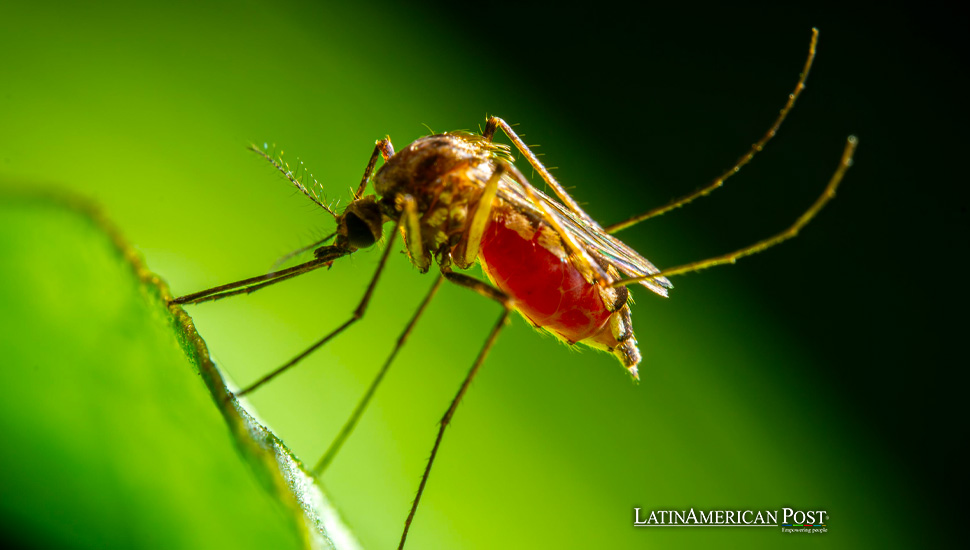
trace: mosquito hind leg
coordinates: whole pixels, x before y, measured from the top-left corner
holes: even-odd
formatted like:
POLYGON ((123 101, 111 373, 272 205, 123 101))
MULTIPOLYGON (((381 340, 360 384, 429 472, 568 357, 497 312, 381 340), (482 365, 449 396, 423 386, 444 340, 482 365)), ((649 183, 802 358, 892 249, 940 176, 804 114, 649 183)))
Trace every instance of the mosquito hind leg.
POLYGON ((723 185, 726 180, 736 173, 753 159, 775 135, 805 87, 805 83, 814 60, 818 36, 818 30, 813 28, 810 42, 808 55, 801 73, 794 89, 772 125, 764 135, 731 167, 706 186, 681 197, 677 198, 665 205, 652 209, 623 221, 606 227, 607 233, 614 233, 687 204, 698 198, 705 196, 723 185))
POLYGON ((858 142, 856 136, 848 136, 839 165, 831 177, 824 191, 809 208, 789 227, 771 237, 729 253, 667 269, 642 277, 625 279, 612 284, 615 287, 624 286, 660 277, 668 277, 698 271, 719 265, 734 263, 739 259, 768 249, 796 236, 835 195, 837 189, 843 178, 845 173, 851 165, 854 152, 858 142))
POLYGON ((396 342, 394 347, 385 362, 368 389, 343 427, 312 471, 315 477, 320 477, 332 461, 354 429, 390 367, 397 354, 404 345, 407 339, 432 298, 440 287, 443 277, 439 276, 436 280, 396 342))
MULTIPOLYGON (((572 233, 566 230, 544 202, 539 199, 534 188, 514 165, 507 164, 506 169, 514 179, 520 183, 524 192, 533 204, 543 215, 544 221, 550 225, 558 235, 572 263, 588 282, 596 281, 604 286, 616 280, 597 262, 590 256, 585 247, 576 240, 572 233)), ((597 226, 595 222, 589 222, 597 226)))
POLYGON ((405 545, 407 535, 425 488, 445 431, 451 420, 459 404, 495 342, 501 330, 507 322, 512 308, 510 298, 499 290, 484 282, 469 276, 452 272, 446 265, 442 270, 442 274, 451 282, 469 289, 477 293, 500 303, 503 307, 503 311, 493 328, 463 381, 457 393, 439 423, 439 428, 427 463, 405 524, 398 550, 402 550, 405 545))
POLYGON ((488 119, 483 135, 486 140, 491 141, 497 129, 501 129, 528 161, 564 204, 574 213, 585 221, 593 224, 598 227, 597 223, 588 215, 553 176, 526 144, 515 132, 507 122, 500 118, 493 116, 488 119))

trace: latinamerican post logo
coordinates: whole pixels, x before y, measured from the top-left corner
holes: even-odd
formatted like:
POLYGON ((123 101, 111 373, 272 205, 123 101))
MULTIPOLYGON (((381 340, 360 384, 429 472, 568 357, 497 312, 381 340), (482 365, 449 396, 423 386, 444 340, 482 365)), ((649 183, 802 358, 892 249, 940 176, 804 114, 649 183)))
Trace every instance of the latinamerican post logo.
POLYGON ((827 533, 828 514, 826 510, 801 510, 785 507, 780 510, 696 510, 692 508, 688 510, 660 510, 644 511, 640 508, 634 508, 634 527, 770 527, 779 528, 786 533, 827 533))

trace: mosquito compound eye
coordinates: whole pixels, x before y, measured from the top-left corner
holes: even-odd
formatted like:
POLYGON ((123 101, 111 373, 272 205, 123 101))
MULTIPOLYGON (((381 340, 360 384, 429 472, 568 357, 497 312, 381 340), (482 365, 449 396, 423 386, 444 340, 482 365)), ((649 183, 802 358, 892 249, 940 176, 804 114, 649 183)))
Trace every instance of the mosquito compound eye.
POLYGON ((366 248, 374 245, 382 236, 382 215, 379 207, 373 196, 368 196, 352 203, 348 206, 341 218, 340 225, 338 230, 346 244, 355 249, 366 248))
POLYGON ((354 213, 348 213, 344 219, 346 226, 348 243, 355 248, 366 248, 374 245, 379 235, 375 236, 367 222, 362 219, 354 213))

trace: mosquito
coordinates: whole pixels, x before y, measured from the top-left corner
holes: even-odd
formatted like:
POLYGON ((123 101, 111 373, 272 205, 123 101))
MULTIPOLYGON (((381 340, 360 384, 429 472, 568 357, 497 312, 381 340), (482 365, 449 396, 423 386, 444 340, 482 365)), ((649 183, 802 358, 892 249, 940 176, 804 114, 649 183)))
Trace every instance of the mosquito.
POLYGON ((851 161, 858 140, 848 137, 840 160, 822 194, 790 227, 764 240, 723 255, 661 270, 611 234, 686 204, 715 190, 748 163, 774 136, 802 92, 815 56, 818 32, 813 28, 808 55, 793 92, 767 132, 730 168, 707 185, 665 205, 603 228, 573 199, 505 120, 491 116, 480 134, 459 131, 422 137, 396 153, 389 137, 377 141, 352 200, 339 214, 323 202, 306 177, 264 148, 249 147, 273 165, 301 192, 334 218, 336 232, 299 252, 313 251, 314 259, 298 265, 172 299, 172 305, 195 304, 252 292, 325 266, 330 267, 337 259, 378 243, 384 236, 384 224, 393 223, 374 274, 360 302, 348 320, 289 361, 234 395, 241 398, 288 370, 362 318, 400 232, 410 262, 424 274, 436 263, 440 272, 377 375, 313 472, 320 477, 358 422, 401 347, 445 279, 498 303, 503 309, 440 422, 434 443, 405 523, 399 546, 403 548, 448 424, 513 310, 522 315, 529 323, 570 344, 583 344, 613 354, 634 380, 641 357, 632 324, 629 286, 637 285, 665 298, 672 287, 669 277, 736 261, 792 238, 832 199, 851 161), (513 163, 512 146, 530 165, 559 200, 555 200, 532 185, 513 163), (461 272, 479 262, 489 281, 480 280, 461 272), (497 132, 504 133, 513 146, 495 143, 497 132), (371 181, 375 193, 364 194, 371 181))

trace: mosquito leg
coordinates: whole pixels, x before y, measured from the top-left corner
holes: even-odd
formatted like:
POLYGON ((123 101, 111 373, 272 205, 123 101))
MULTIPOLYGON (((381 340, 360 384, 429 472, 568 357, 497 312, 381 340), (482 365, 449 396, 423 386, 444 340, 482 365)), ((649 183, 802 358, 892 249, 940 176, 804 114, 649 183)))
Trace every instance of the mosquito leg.
POLYGON ((442 267, 442 272, 443 276, 453 283, 473 291, 480 295, 497 302, 507 309, 511 309, 511 300, 505 293, 489 284, 467 275, 451 271, 449 267, 442 267))
POLYGON ((185 305, 211 301, 239 294, 247 294, 262 288, 330 264, 336 259, 349 253, 349 249, 333 246, 321 248, 317 258, 290 268, 222 285, 173 299, 168 304, 173 305, 185 305))
POLYGON ((417 204, 414 198, 409 195, 405 195, 401 197, 403 212, 403 223, 402 227, 405 234, 406 245, 410 260, 419 270, 422 273, 426 273, 430 266, 432 258, 426 251, 422 237, 420 216, 417 210, 417 204))
POLYGON ((453 256, 459 267, 464 268, 470 267, 476 261, 480 249, 481 239, 489 220, 494 199, 497 193, 499 182, 507 170, 505 162, 500 162, 497 166, 495 171, 487 182, 473 212, 461 245, 453 256))
POLYGON ((457 407, 488 353, 496 340, 501 329, 507 321, 510 310, 506 308, 501 315, 482 348, 472 367, 469 371, 454 399, 440 422, 439 429, 426 467, 421 480, 418 490, 407 518, 398 549, 403 550, 408 532, 427 481, 446 428, 450 421, 457 407))
POLYGON ((735 263, 740 258, 754 254, 779 244, 797 235, 800 230, 832 199, 846 171, 851 165, 853 155, 857 145, 857 140, 855 136, 850 136, 847 140, 839 165, 823 192, 816 200, 811 207, 798 218, 793 225, 776 235, 730 253, 664 270, 654 274, 642 277, 626 279, 613 283, 614 287, 625 286, 631 284, 664 276, 668 277, 681 274, 698 271, 715 266, 730 263, 735 263))
MULTIPOLYGON (((297 276, 328 264, 331 262, 319 262, 319 260, 315 260, 307 263, 314 263, 305 269, 293 272, 273 279, 267 280, 258 284, 254 284, 233 290, 223 291, 190 301, 181 303, 184 305, 213 301, 242 294, 250 294, 258 290, 297 276)), ((178 303, 173 300, 172 304, 178 303)))
POLYGON ((383 139, 377 141, 365 170, 364 174, 358 187, 354 194, 354 200, 360 199, 363 195, 363 193, 376 165, 378 155, 382 156, 385 162, 395 153, 389 135, 383 139))
MULTIPOLYGON (((340 432, 313 470, 315 476, 321 475, 339 450, 356 425, 399 350, 400 350, 425 308, 439 288, 442 277, 438 278, 399 338, 396 345, 382 367, 377 376, 340 432)), ((398 224, 404 232, 407 247, 413 263, 425 272, 430 264, 430 258, 424 251, 420 228, 420 218, 417 212, 417 207, 413 197, 405 195, 402 199, 402 216, 398 224)), ((368 173, 372 168, 381 145, 379 141, 365 175, 364 182, 368 177, 368 173)))
POLYGON ((499 302, 504 309, 498 321, 492 330, 480 351, 473 365, 467 374, 458 391, 439 423, 439 429, 420 483, 406 521, 398 549, 403 549, 409 529, 414 517, 425 488, 445 431, 453 416, 460 402, 496 340, 501 329, 507 322, 512 307, 509 297, 499 290, 484 282, 460 273, 454 273, 447 266, 442 269, 442 274, 451 282, 470 289, 481 295, 499 302))
MULTIPOLYGON (((319 249, 316 254, 316 259, 285 270, 275 271, 268 274, 222 285, 174 299, 169 303, 183 305, 210 301, 240 294, 247 294, 259 289, 328 264, 332 260, 350 252, 350 250, 330 246, 319 249), (325 258, 330 257, 329 262, 325 258)), ((250 145, 249 149, 265 159, 278 170, 295 186, 312 201, 332 215, 336 219, 340 218, 329 207, 320 202, 318 197, 298 179, 288 167, 255 145, 250 145)), ((378 154, 382 155, 385 160, 395 153, 389 137, 377 142, 353 200, 360 198, 375 166, 378 154)), ((330 235, 314 244, 291 253, 278 260, 278 264, 330 239, 334 235, 330 235)))
POLYGON ((496 130, 500 128, 527 159, 532 166, 541 176, 563 203, 574 213, 587 222, 599 227, 597 223, 582 209, 545 167, 538 158, 514 131, 508 123, 501 118, 492 116, 488 120, 483 135, 487 141, 491 141, 496 130))
POLYGON ((349 418, 324 455, 319 461, 312 471, 315 477, 320 477, 339 451, 345 441, 351 434, 381 382, 389 369, 398 352, 403 346, 418 320, 441 285, 443 277, 439 276, 399 337, 389 356, 366 392, 349 418))
POLYGON ((803 90, 816 53, 818 30, 813 27, 808 56, 793 92, 789 96, 788 101, 780 111, 773 124, 763 136, 731 167, 706 186, 679 198, 675 199, 667 204, 632 217, 626 220, 606 227, 607 233, 614 233, 687 204, 698 198, 705 196, 723 185, 725 181, 753 159, 775 135, 803 90))
POLYGON ((375 272, 361 300, 350 319, 283 365, 236 394, 237 397, 241 397, 253 391, 293 366, 329 341, 351 325, 363 317, 373 292, 380 277, 396 236, 396 232, 391 232, 375 272))

